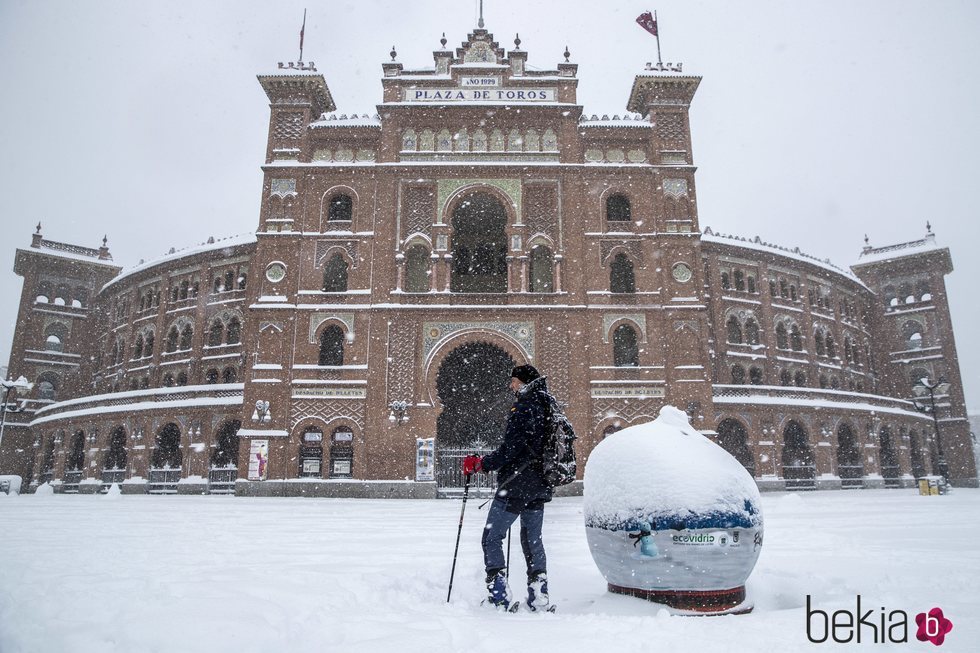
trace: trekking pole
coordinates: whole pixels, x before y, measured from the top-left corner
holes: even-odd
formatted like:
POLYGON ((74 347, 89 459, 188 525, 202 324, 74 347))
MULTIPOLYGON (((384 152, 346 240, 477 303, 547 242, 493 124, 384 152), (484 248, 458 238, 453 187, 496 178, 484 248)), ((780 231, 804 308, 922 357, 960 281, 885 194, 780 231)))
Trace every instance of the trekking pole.
POLYGON ((509 578, 509 565, 511 549, 511 528, 508 528, 507 539, 507 551, 506 564, 508 572, 507 574, 509 578))
POLYGON ((456 564, 462 529, 466 503, 468 496, 471 474, 465 474, 463 499, 456 542, 453 559, 451 574, 447 596, 447 603, 450 601, 456 564))

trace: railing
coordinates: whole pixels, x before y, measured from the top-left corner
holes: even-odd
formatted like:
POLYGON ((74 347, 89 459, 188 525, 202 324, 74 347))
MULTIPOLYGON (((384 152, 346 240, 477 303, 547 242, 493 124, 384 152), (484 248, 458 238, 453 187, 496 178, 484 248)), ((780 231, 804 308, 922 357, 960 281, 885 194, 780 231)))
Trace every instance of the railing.
POLYGON ((814 490, 816 486, 814 478, 815 474, 815 466, 812 464, 793 464, 791 465, 783 465, 783 477, 785 480, 785 488, 787 491, 810 490, 814 490))
POLYGON ((209 471, 209 494, 234 494, 237 477, 237 467, 232 465, 219 467, 215 466, 211 467, 209 471))
POLYGON ((769 398, 835 402, 870 405, 874 408, 889 408, 907 411, 910 417, 921 416, 914 409, 911 401, 878 395, 838 390, 810 388, 793 388, 778 386, 713 384, 713 395, 717 403, 725 402, 729 398, 747 399, 750 404, 752 398, 769 398))
POLYGON ((94 395, 49 404, 39 409, 34 417, 38 424, 54 419, 61 413, 101 408, 151 403, 181 401, 192 399, 212 399, 215 405, 233 405, 235 400, 242 398, 244 385, 240 383, 227 384, 200 385, 169 388, 158 388, 94 395))
POLYGON ((101 492, 105 493, 108 491, 112 484, 122 484, 126 477, 126 472, 125 468, 115 468, 111 469, 103 469, 102 474, 102 485, 101 492))
POLYGON ((859 464, 857 465, 838 465, 838 472, 841 479, 841 489, 858 489, 863 488, 864 484, 863 479, 863 466, 859 464))
POLYGON ((82 255, 98 259, 100 256, 100 251, 96 249, 44 239, 40 241, 41 248, 49 249, 82 255))
POLYGON ((152 468, 149 470, 148 483, 148 494, 177 494, 177 485, 181 477, 182 467, 172 468, 166 467, 164 468, 152 468))
MULTIPOLYGON (((458 498, 463 496, 465 478, 462 469, 462 461, 468 455, 478 455, 482 456, 490 453, 494 449, 477 447, 463 448, 444 448, 436 447, 436 460, 435 475, 437 486, 437 495, 441 498, 458 498)), ((471 475, 469 496, 488 497, 493 495, 496 479, 496 473, 480 473, 471 475)))
POLYGON ((81 480, 82 472, 81 470, 77 470, 73 471, 65 471, 62 486, 62 493, 69 494, 77 494, 79 491, 79 485, 81 480))

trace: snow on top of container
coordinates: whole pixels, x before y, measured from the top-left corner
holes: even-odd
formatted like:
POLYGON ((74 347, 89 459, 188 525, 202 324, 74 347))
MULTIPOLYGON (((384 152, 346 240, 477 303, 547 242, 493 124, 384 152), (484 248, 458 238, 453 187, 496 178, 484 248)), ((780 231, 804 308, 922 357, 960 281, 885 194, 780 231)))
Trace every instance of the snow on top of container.
POLYGON ((645 521, 655 530, 694 528, 746 528, 761 525, 760 496, 755 482, 745 469, 733 456, 692 427, 683 411, 670 405, 662 407, 658 418, 652 422, 632 426, 608 436, 590 454, 584 476, 584 510, 587 526, 615 530, 634 530, 645 521))

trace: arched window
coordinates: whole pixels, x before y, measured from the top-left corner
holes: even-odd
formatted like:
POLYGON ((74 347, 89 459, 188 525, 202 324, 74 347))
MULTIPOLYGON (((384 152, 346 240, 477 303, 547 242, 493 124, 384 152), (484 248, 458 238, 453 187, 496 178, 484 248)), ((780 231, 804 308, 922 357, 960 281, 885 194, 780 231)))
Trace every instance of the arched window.
POLYGON ((409 129, 403 133, 402 142, 402 151, 415 151, 417 146, 417 138, 414 130, 409 129))
POLYGON ((636 293, 635 278, 633 264, 626 254, 622 253, 618 253, 615 257, 611 265, 610 278, 610 289, 612 293, 636 293))
POLYGON ((762 385, 764 382, 764 376, 762 368, 754 366, 749 369, 749 378, 750 384, 755 385, 762 385))
POLYGON ((606 213, 607 221, 614 222, 627 222, 631 221, 631 206, 630 201, 626 196, 619 194, 613 194, 608 197, 606 201, 606 213))
POLYGON ((776 324, 776 345, 778 349, 782 349, 784 350, 789 348, 787 331, 783 321, 776 324))
POLYGON ((639 366, 639 350, 636 332, 632 327, 626 324, 622 324, 614 330, 613 340, 614 365, 618 367, 639 366))
POLYGON ((823 331, 821 330, 817 330, 814 335, 814 341, 815 345, 814 347, 816 355, 820 356, 824 356, 826 353, 823 331))
POLYGON ((731 284, 729 275, 727 271, 722 271, 720 277, 721 285, 723 289, 731 289, 731 284))
POLYGON ((801 333, 797 324, 792 324, 790 331, 791 350, 798 351, 803 351, 803 343, 801 333))
POLYGON ((907 320, 902 326, 902 334, 906 342, 907 349, 920 349, 923 344, 923 329, 919 322, 912 320, 907 320))
POLYGON ((179 347, 180 350, 188 350, 192 348, 193 332, 192 325, 186 324, 181 332, 179 347))
POLYGON ((163 387, 174 387, 176 384, 176 382, 173 375, 169 373, 166 373, 163 379, 163 387))
POLYGON ((224 326, 221 320, 216 318, 210 325, 208 333, 207 346, 214 347, 221 345, 224 333, 224 326))
POLYGON ((756 281, 754 276, 749 275, 746 280, 747 292, 754 294, 757 294, 756 281))
POLYGON ((231 420, 221 424, 215 437, 215 446, 211 456, 210 463, 212 467, 227 468, 236 468, 239 451, 239 439, 237 435, 241 425, 240 420, 231 420))
POLYGON ((213 292, 216 293, 222 292, 224 289, 224 285, 221 277, 219 276, 214 279, 213 288, 213 292))
POLYGON ((737 344, 741 344, 743 341, 742 331, 740 323, 735 315, 731 315, 727 321, 726 325, 727 331, 727 339, 729 343, 737 344))
POLYGON ((84 466, 85 448, 85 435, 83 431, 77 431, 72 439, 72 442, 66 457, 66 471, 78 471, 82 470, 84 466))
POLYGON ((826 389, 828 386, 828 379, 826 375, 822 374, 818 378, 818 384, 821 389, 826 389))
POLYGON ((38 398, 42 400, 53 401, 56 399, 58 381, 57 377, 50 373, 44 373, 39 377, 38 384, 38 398))
POLYGON ((165 347, 165 352, 171 353, 176 352, 179 338, 179 332, 176 326, 172 326, 168 332, 165 347))
POLYGON ((779 294, 781 298, 787 298, 789 294, 788 285, 785 279, 779 279, 779 286, 780 290, 779 294))
POLYGON ((137 335, 133 350, 132 359, 139 359, 143 357, 143 353, 144 341, 142 334, 137 335))
POLYGON ((731 383, 734 384, 740 385, 745 383, 745 368, 739 365, 733 365, 731 368, 731 383))
POLYGON ((844 344, 844 354, 845 362, 849 364, 852 362, 852 357, 853 347, 851 339, 849 337, 845 337, 844 344))
POLYGON ((332 256, 328 261, 324 269, 323 280, 323 292, 346 292, 348 288, 348 265, 341 254, 337 253, 332 256))
POLYGON ((56 334, 48 335, 45 341, 44 347, 46 351, 60 352, 63 351, 63 343, 61 339, 56 334))
POLYGON ((219 379, 219 374, 217 369, 211 369, 207 370, 205 377, 205 384, 217 384, 219 379))
POLYGON ((103 465, 103 469, 109 471, 121 471, 125 470, 127 459, 126 445, 127 441, 127 435, 126 430, 122 427, 118 427, 110 434, 109 444, 109 448, 104 457, 103 465))
POLYGON ((797 294, 797 290, 795 285, 790 285, 790 297, 791 301, 796 302, 798 298, 797 294))
POLYGON ((324 366, 340 366, 344 364, 344 342, 345 338, 343 330, 338 325, 329 325, 322 332, 320 338, 319 365, 324 366))
POLYGON ((237 317, 232 317, 229 322, 227 332, 226 343, 230 345, 241 343, 241 323, 237 317))
POLYGON ((188 377, 186 372, 182 371, 178 373, 176 382, 178 386, 186 386, 188 382, 188 377))
POLYGON ((760 336, 758 323, 751 317, 745 321, 745 341, 751 345, 756 345, 760 344, 760 336))
POLYGON ((222 382, 226 384, 231 384, 237 382, 237 372, 236 368, 232 367, 228 367, 223 370, 222 377, 222 382))
POLYGON ((794 385, 798 387, 805 387, 807 384, 807 379, 806 374, 802 371, 797 371, 794 375, 794 385))
POLYGON ((145 336, 143 351, 143 357, 149 357, 153 355, 153 352, 155 341, 154 333, 152 331, 148 331, 145 336))
POLYGON ((773 298, 777 297, 777 288, 776 283, 774 280, 770 280, 769 283, 770 296, 773 298))
POLYGON ((825 342, 828 357, 832 358, 836 358, 836 347, 834 339, 832 334, 827 334, 825 342))
POLYGON ((428 248, 420 244, 416 244, 409 248, 406 256, 405 271, 405 292, 422 293, 427 292, 431 289, 430 272, 430 254, 428 248))
POLYGON ((733 274, 734 282, 734 286, 736 291, 744 291, 745 287, 744 274, 742 270, 735 270, 733 274))
POLYGON ((530 292, 550 293, 554 291, 553 270, 553 257, 550 249, 542 245, 539 245, 532 248, 530 256, 530 271, 529 288, 530 292))
POLYGON ((181 437, 180 429, 175 423, 167 423, 158 433, 156 437, 156 444, 151 456, 151 467, 159 469, 180 469, 182 464, 181 437))
POLYGON ((224 291, 231 291, 235 289, 236 276, 234 270, 227 270, 224 275, 224 279, 223 286, 224 291))
POLYGON ((786 369, 782 369, 780 373, 780 386, 788 386, 792 385, 792 380, 790 371, 786 369))
POLYGON ((334 196, 330 199, 328 211, 328 221, 351 221, 353 213, 353 202, 350 196, 345 194, 339 194, 334 196))
MULTIPOLYGON (((247 273, 241 272, 238 278, 238 289, 243 291, 246 287, 247 281, 247 273)), ((195 290, 195 295, 197 294, 195 290)))
POLYGON ((179 298, 180 300, 184 300, 188 298, 189 290, 189 283, 187 280, 183 280, 180 285, 179 298))

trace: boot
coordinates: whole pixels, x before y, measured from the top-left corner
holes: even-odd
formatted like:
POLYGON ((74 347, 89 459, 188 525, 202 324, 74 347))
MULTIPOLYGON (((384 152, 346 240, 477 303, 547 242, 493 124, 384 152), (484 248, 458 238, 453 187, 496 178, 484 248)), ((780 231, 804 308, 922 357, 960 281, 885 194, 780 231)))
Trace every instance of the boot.
POLYGON ((507 608, 509 608, 511 601, 511 594, 507 578, 507 573, 506 569, 488 571, 486 579, 486 585, 488 593, 487 601, 492 605, 507 608))
POLYGON ((545 571, 533 572, 528 578, 528 597, 527 604, 529 608, 536 611, 547 609, 550 602, 548 591, 548 585, 546 572, 545 571))

